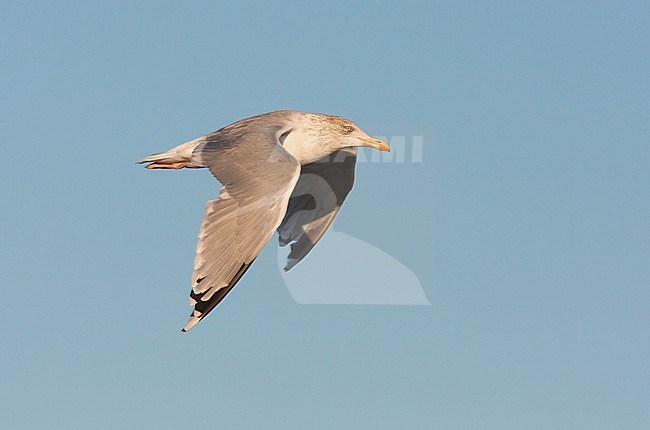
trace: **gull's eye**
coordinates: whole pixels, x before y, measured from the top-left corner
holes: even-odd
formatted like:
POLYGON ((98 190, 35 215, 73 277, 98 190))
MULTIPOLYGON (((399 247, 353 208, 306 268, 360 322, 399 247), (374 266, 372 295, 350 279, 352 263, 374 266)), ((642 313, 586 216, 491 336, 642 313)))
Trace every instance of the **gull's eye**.
POLYGON ((352 132, 354 128, 352 126, 348 125, 344 126, 344 131, 348 133, 352 132))

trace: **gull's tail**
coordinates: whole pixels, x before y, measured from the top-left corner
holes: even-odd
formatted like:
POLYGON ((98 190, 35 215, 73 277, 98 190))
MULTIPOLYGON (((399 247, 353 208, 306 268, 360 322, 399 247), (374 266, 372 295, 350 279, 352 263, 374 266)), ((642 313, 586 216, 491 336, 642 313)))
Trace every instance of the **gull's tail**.
POLYGON ((184 167, 191 168, 199 168, 204 167, 192 164, 192 154, 197 145, 201 143, 205 138, 201 137, 182 144, 165 152, 153 154, 136 162, 136 164, 150 163, 145 168, 152 169, 179 169, 184 167))

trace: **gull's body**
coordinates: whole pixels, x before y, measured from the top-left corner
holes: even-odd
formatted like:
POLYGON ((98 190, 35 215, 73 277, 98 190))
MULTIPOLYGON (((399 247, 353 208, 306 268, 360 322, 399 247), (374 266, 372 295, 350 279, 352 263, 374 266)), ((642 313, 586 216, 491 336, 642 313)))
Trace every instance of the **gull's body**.
POLYGON ((183 331, 187 331, 209 313, 237 283, 275 231, 279 231, 281 247, 291 243, 291 253, 285 270, 289 270, 307 254, 326 231, 352 187, 357 146, 369 146, 381 150, 388 150, 387 144, 369 136, 350 121, 337 116, 290 111, 277 111, 241 120, 214 132, 178 146, 164 153, 149 156, 138 163, 149 163, 146 168, 208 168, 223 186, 217 199, 208 202, 199 234, 190 298, 194 309, 183 331))

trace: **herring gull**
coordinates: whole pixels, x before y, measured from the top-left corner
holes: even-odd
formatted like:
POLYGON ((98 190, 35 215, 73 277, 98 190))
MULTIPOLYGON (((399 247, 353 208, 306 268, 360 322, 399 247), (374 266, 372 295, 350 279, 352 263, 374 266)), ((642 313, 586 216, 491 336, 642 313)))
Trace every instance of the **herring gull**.
POLYGON ((190 304, 195 307, 182 331, 186 332, 211 312, 239 281, 277 229, 280 246, 290 245, 291 249, 285 270, 289 270, 308 254, 329 227, 353 185, 357 147, 370 147, 383 151, 389 151, 388 144, 367 134, 351 121, 337 116, 284 110, 267 113, 238 121, 211 133, 180 145, 166 152, 151 155, 137 162, 151 169, 207 168, 223 186, 217 199, 208 201, 200 229, 191 283, 190 304))

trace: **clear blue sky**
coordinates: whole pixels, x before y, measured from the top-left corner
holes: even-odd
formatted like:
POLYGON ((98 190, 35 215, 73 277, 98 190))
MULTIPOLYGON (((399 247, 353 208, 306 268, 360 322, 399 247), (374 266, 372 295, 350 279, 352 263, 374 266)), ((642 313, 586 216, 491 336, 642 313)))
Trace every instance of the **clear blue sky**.
POLYGON ((0 2, 0 128, 2 147, 0 230, 1 287, 0 424, 1 428, 185 428, 189 427, 309 429, 650 429, 650 46, 648 2, 379 2, 372 4, 330 1, 314 5, 274 2, 0 2), (149 172, 132 162, 246 116, 282 108, 332 113, 349 117, 375 136, 424 136, 423 163, 360 164, 355 188, 334 227, 387 251, 417 274, 433 306, 336 306, 296 304, 281 281, 273 246, 268 246, 234 292, 202 324, 185 336, 179 331, 189 313, 187 297, 197 231, 205 200, 216 196, 218 185, 205 171, 149 172))

